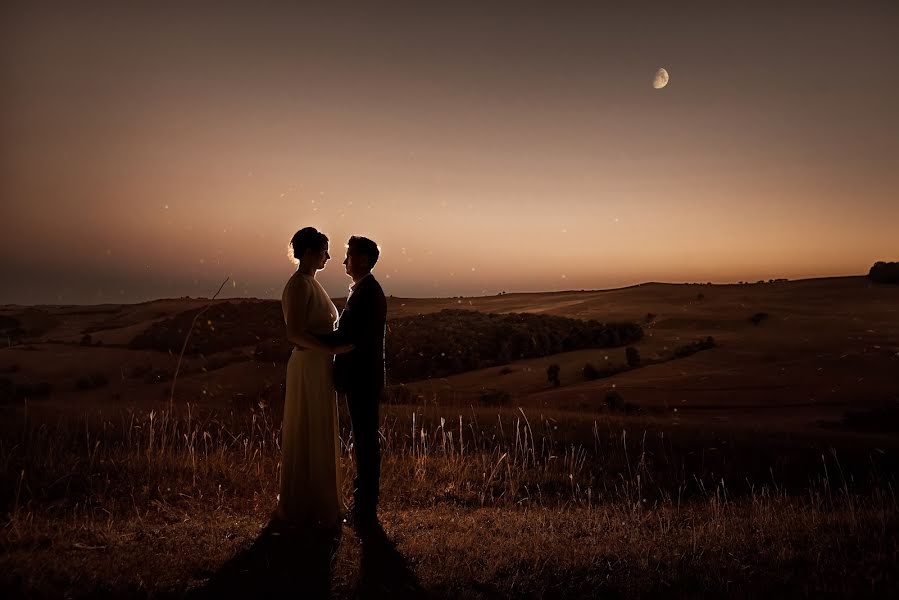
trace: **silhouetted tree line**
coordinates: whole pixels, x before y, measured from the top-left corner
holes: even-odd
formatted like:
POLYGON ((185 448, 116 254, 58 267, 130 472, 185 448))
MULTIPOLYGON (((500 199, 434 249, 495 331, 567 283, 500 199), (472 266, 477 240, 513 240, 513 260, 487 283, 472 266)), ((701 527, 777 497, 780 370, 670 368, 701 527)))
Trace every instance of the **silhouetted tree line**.
MULTIPOLYGON (((208 309, 197 321, 185 352, 187 354, 210 354, 240 347, 256 345, 267 340, 283 340, 280 348, 289 354, 290 348, 284 339, 285 327, 280 301, 262 302, 222 302, 208 309)), ((176 353, 180 352, 192 320, 201 309, 197 308, 180 313, 172 317, 156 322, 130 342, 129 347, 133 349, 148 349, 176 353)))
POLYGON ((529 314, 496 314, 454 309, 446 309, 436 313, 393 319, 388 323, 387 354, 388 377, 391 381, 399 382, 438 377, 504 364, 516 360, 541 357, 580 349, 619 346, 639 340, 643 335, 642 327, 634 323, 604 323, 594 320, 586 321, 556 316, 529 314))
POLYGON ((871 267, 867 276, 872 281, 882 283, 899 283, 899 262, 888 262, 878 261, 871 267))
MULTIPOLYGON (((535 314, 493 314, 447 308, 437 313, 392 319, 388 323, 386 355, 389 380, 393 382, 413 381, 506 364, 515 360, 541 357, 579 349, 621 346, 642 339, 643 329, 635 323, 606 323, 535 314)), ((198 319, 186 349, 186 354, 211 354, 239 347, 255 346, 255 360, 282 363, 289 358, 291 347, 284 337, 284 325, 280 302, 223 302, 212 307, 198 319)), ((180 351, 190 325, 198 309, 193 309, 157 322, 131 341, 129 347, 176 353, 180 351)))

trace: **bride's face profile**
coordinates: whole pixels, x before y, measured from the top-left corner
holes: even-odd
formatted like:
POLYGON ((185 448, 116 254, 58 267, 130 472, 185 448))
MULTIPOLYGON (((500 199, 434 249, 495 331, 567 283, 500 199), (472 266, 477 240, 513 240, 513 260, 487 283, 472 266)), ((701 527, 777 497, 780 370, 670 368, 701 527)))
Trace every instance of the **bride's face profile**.
POLYGON ((329 244, 326 242, 321 251, 318 253, 317 258, 316 269, 321 270, 325 268, 326 262, 330 259, 329 248, 329 244))
POLYGON ((326 263, 330 258, 328 242, 325 244, 320 251, 315 251, 311 249, 307 249, 303 257, 298 266, 298 268, 305 271, 311 267, 316 271, 324 269, 326 263))

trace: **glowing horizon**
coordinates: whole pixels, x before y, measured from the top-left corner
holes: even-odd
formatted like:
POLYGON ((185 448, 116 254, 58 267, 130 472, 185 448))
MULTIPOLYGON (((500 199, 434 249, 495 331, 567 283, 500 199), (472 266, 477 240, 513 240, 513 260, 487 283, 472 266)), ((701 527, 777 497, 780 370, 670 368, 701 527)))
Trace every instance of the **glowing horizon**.
POLYGON ((161 7, 20 7, 4 9, 4 70, 10 91, 1 102, 3 220, 12 224, 0 239, 1 303, 100 303, 211 295, 227 274, 233 296, 277 297, 293 268, 284 253, 293 232, 310 224, 330 236, 333 259, 319 277, 332 296, 344 295, 348 281, 340 265, 345 240, 354 233, 374 238, 384 252, 375 271, 388 294, 407 297, 468 296, 504 292, 602 289, 652 281, 728 282, 864 274, 876 260, 898 260, 894 225, 899 219, 892 174, 899 171, 899 82, 886 76, 899 49, 894 32, 899 8, 877 5, 808 8, 759 9, 749 14, 721 7, 698 10, 659 5, 649 18, 630 9, 570 8, 479 11, 463 5, 422 13, 406 8, 348 15, 281 9, 273 15, 247 9, 184 9, 176 15, 161 7), (664 89, 652 89, 653 75, 664 64, 672 78, 664 89))

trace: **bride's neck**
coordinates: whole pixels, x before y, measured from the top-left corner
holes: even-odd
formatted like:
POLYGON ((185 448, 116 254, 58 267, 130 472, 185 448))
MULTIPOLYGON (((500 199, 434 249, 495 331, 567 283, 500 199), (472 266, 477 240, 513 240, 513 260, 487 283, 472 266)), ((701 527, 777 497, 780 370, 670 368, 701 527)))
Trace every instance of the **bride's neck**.
POLYGON ((297 271, 305 275, 314 276, 316 271, 315 267, 311 265, 307 266, 307 265, 300 264, 297 269, 297 271))

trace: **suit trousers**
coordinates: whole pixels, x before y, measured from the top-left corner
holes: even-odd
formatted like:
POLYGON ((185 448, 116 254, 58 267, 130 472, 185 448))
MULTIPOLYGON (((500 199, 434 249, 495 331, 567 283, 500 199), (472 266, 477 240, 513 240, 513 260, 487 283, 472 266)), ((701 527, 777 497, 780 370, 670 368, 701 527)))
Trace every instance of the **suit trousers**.
POLYGON ((374 516, 379 498, 380 461, 381 457, 379 426, 379 407, 382 390, 354 391, 346 391, 347 405, 350 413, 353 436, 354 456, 356 464, 356 472, 353 491, 355 510, 358 514, 374 516))

